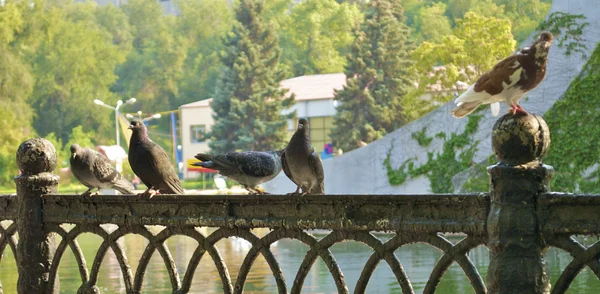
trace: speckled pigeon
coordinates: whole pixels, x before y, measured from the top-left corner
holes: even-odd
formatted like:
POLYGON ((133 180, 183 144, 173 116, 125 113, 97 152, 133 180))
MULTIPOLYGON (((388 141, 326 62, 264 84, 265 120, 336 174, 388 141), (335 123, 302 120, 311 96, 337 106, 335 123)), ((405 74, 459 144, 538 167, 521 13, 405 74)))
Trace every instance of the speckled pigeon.
POLYGON ((220 155, 212 155, 200 153, 194 157, 203 162, 193 163, 193 165, 218 170, 220 174, 236 181, 240 184, 252 194, 269 194, 256 189, 257 185, 261 184, 270 180, 277 176, 282 170, 281 156, 284 150, 263 152, 257 151, 233 152, 220 155))
POLYGON ((185 194, 177 174, 170 162, 168 155, 161 147, 149 138, 146 127, 141 119, 135 119, 131 121, 129 128, 132 132, 128 155, 128 160, 133 171, 148 188, 141 195, 151 198, 158 193, 171 194, 185 194))
POLYGON ((519 101, 527 92, 537 87, 545 77, 546 71, 546 63, 553 36, 550 32, 542 32, 537 39, 529 47, 525 47, 514 54, 504 59, 498 63, 488 72, 484 74, 462 94, 455 101, 458 107, 452 110, 452 115, 457 118, 463 117, 471 113, 481 104, 491 104, 492 113, 497 116, 499 112, 499 102, 503 101, 511 108, 510 112, 514 114, 518 112, 528 114, 520 105, 519 101))
POLYGON ((320 157, 314 150, 310 142, 309 135, 309 125, 307 119, 300 118, 297 129, 290 140, 282 156, 282 164, 284 172, 290 180, 297 185, 297 190, 291 194, 299 194, 300 189, 302 189, 301 195, 310 194, 324 194, 324 173, 322 163, 320 157))
POLYGON ((94 189, 115 189, 124 194, 134 194, 134 190, 133 185, 118 172, 107 157, 100 153, 89 148, 83 148, 77 144, 70 145, 71 156, 69 159, 72 173, 79 182, 89 188, 81 195, 86 196, 98 195, 98 191, 92 194, 91 191, 94 189))

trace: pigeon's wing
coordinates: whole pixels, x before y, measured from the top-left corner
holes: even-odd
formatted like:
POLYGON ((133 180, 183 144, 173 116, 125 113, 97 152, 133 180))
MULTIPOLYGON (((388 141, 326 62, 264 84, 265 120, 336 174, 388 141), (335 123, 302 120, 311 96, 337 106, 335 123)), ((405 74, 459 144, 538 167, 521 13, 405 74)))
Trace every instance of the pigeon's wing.
MULTIPOLYGON (((474 85, 474 92, 486 92, 491 95, 496 95, 513 86, 517 83, 521 76, 522 67, 518 60, 518 55, 512 55, 498 63, 488 72, 481 76, 474 85)), ((472 100, 464 100, 465 102, 472 100)))
POLYGON ((95 151, 90 151, 94 153, 89 154, 94 157, 94 160, 92 168, 94 175, 98 181, 102 182, 100 183, 112 184, 113 188, 124 194, 134 194, 133 189, 133 185, 121 175, 111 163, 109 159, 105 156, 95 151))
POLYGON ((285 174, 294 184, 298 185, 298 184, 293 178, 290 170, 287 164, 286 155, 285 157, 286 152, 284 151, 281 156, 281 158, 282 168, 285 174))
POLYGON ((318 182, 318 190, 316 191, 312 191, 310 192, 320 194, 324 193, 324 170, 322 164, 322 162, 319 156, 316 152, 312 152, 309 157, 309 164, 318 182))
MULTIPOLYGON (((275 160, 276 160, 272 154, 265 152, 237 152, 235 153, 229 153, 225 155, 227 162, 231 162, 238 170, 247 175, 254 177, 265 177, 273 175, 277 168, 275 160)), ((215 161, 220 158, 218 157, 214 159, 215 161)))
POLYGON ((180 194, 184 194, 184 191, 182 187, 177 174, 170 162, 169 158, 165 151, 157 144, 151 141, 150 142, 150 147, 151 157, 150 164, 155 172, 159 183, 161 182, 165 184, 168 188, 167 193, 180 194))

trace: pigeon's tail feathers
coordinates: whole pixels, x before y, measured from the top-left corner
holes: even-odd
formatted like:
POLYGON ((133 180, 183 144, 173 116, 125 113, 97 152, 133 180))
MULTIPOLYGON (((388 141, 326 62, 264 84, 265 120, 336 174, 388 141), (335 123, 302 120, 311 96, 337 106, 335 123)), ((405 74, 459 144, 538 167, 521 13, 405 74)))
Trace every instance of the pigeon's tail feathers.
POLYGON ((204 162, 207 161, 211 161, 213 158, 213 156, 208 154, 200 153, 199 153, 194 156, 194 157, 199 160, 204 162))
POLYGON ((167 183, 168 186, 171 191, 167 191, 166 194, 185 194, 185 192, 178 179, 170 179, 172 180, 168 180, 167 183))
POLYGON ((473 112, 481 103, 481 101, 474 101, 472 102, 464 102, 459 104, 457 108, 453 109, 451 113, 455 118, 461 118, 473 112))
POLYGON ((463 103, 470 102, 479 101, 483 102, 488 100, 493 96, 491 95, 485 91, 476 92, 474 88, 474 85, 471 85, 470 87, 457 98, 453 101, 459 106, 463 103))
POLYGON ((491 112, 493 116, 498 116, 500 111, 500 104, 499 102, 495 102, 490 104, 491 112))
POLYGON ((322 181, 315 186, 314 186, 310 192, 310 194, 324 194, 324 182, 322 181))
POLYGON ((206 168, 212 168, 214 164, 212 161, 205 161, 201 162, 195 162, 191 164, 195 166, 200 166, 206 168))
POLYGON ((199 166, 207 168, 211 168, 213 165, 213 156, 208 154, 200 153, 196 154, 194 157, 202 162, 196 162, 192 164, 195 166, 199 166))
POLYGON ((133 187, 131 183, 127 180, 123 178, 114 183, 113 188, 123 194, 130 195, 135 194, 134 190, 133 192, 133 187))

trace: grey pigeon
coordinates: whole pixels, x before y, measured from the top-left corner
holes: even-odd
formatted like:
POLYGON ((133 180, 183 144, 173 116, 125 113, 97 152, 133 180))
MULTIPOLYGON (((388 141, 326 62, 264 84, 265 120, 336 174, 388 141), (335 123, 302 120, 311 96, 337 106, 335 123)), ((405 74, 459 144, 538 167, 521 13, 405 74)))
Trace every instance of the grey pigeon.
POLYGON ((131 121, 129 128, 132 130, 132 134, 129 147, 128 158, 131 167, 133 171, 148 188, 140 196, 147 196, 150 198, 159 193, 170 194, 185 194, 176 172, 171 164, 168 156, 164 149, 154 142, 148 136, 147 129, 141 119, 135 119, 131 121))
POLYGON ((195 157, 203 162, 193 163, 193 165, 218 170, 220 174, 236 181, 242 185, 252 194, 268 194, 257 189, 256 186, 272 179, 278 175, 282 169, 281 156, 284 150, 263 152, 257 151, 233 152, 220 155, 212 155, 199 153, 195 157))
POLYGON ((301 195, 310 194, 324 194, 324 173, 322 163, 320 157, 314 150, 310 142, 309 135, 309 125, 307 120, 303 118, 299 120, 298 127, 289 142, 282 156, 282 164, 284 172, 290 180, 297 185, 297 190, 291 194, 299 194, 300 189, 302 189, 301 195))
POLYGON ((72 173, 79 182, 89 188, 81 195, 98 195, 98 190, 93 194, 90 192, 94 189, 115 189, 124 194, 134 194, 134 190, 133 185, 118 172, 107 157, 100 153, 89 148, 82 148, 79 144, 74 144, 70 146, 71 155, 69 159, 72 173))

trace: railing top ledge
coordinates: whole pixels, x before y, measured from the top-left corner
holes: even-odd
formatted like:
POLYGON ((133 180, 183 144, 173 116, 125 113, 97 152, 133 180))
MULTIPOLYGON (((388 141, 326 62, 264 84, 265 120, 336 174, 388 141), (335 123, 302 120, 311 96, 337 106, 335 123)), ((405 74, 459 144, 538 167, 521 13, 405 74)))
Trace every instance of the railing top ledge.
POLYGON ((463 195, 308 195, 303 197, 284 195, 229 195, 217 196, 195 195, 170 195, 156 196, 149 200, 139 199, 134 195, 108 196, 85 198, 75 195, 44 195, 44 212, 46 221, 54 223, 90 223, 94 224, 109 223, 129 225, 183 225, 239 227, 281 227, 305 229, 330 229, 341 228, 349 230, 397 230, 431 232, 463 232, 483 235, 489 202, 486 193, 463 195))

